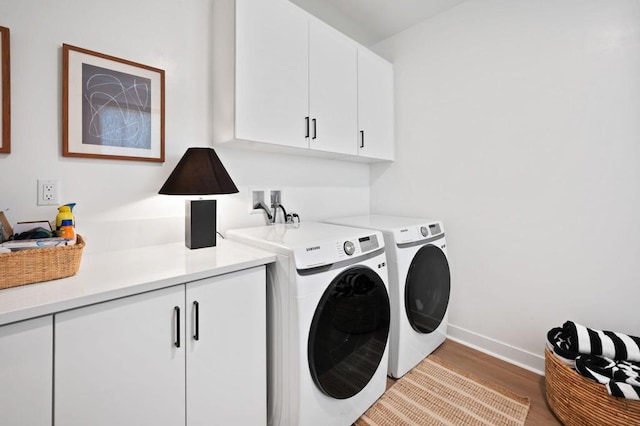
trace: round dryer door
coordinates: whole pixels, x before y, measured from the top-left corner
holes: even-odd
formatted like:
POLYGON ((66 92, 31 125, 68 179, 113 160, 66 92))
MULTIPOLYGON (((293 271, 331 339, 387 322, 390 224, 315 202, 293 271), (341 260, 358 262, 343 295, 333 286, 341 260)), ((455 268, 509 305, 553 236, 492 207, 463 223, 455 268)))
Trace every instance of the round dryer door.
POLYGON ((431 333, 441 324, 446 312, 450 295, 450 272, 447 258, 441 249, 433 245, 426 245, 419 249, 412 261, 408 271, 405 286, 405 308, 408 319, 412 327, 420 333, 431 333))
POLYGON ((387 290, 380 276, 370 268, 359 266, 344 271, 333 280, 325 291, 315 311, 310 330, 308 342, 308 361, 312 378, 321 391, 330 396, 339 399, 346 399, 359 393, 369 382, 377 370, 384 353, 389 332, 390 310, 387 290))

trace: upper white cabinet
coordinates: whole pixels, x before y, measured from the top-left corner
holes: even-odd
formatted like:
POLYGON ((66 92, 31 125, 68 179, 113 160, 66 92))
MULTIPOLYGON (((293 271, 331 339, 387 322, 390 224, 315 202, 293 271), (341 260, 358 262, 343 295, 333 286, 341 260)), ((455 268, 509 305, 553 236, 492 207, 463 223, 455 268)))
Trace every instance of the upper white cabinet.
POLYGON ((360 161, 393 160, 393 95, 387 72, 392 69, 390 64, 369 51, 368 55, 387 65, 382 72, 376 70, 363 74, 368 81, 362 88, 372 93, 360 98, 359 50, 366 50, 344 35, 286 0, 214 0, 214 142, 219 143, 232 142, 253 148, 329 156, 360 161), (365 110, 363 117, 378 123, 365 129, 365 148, 361 148, 361 128, 359 116, 362 106, 365 110), (372 107, 369 102, 390 101, 390 105, 372 107), (382 135, 374 134, 382 126, 392 130, 382 135), (391 111, 387 117, 381 114, 386 111, 391 111), (371 137, 371 148, 366 147, 371 137))
POLYGON ((310 21, 309 34, 309 103, 310 131, 309 148, 328 152, 357 155, 357 146, 355 142, 357 131, 357 47, 355 43, 336 30, 314 19, 310 21))
POLYGON ((358 49, 358 102, 359 154, 368 157, 390 160, 394 160, 394 114, 393 69, 391 64, 366 49, 358 49))
POLYGON ((0 424, 7 426, 20 426, 24 425, 37 426, 49 426, 53 423, 51 417, 52 409, 52 387, 53 373, 52 368, 53 334, 52 315, 43 317, 12 324, 0 327, 0 384, 0 424))
POLYGON ((226 0, 215 0, 215 26, 232 26, 235 18, 235 31, 229 34, 227 39, 217 39, 213 42, 219 44, 235 39, 236 46, 219 46, 220 49, 231 49, 226 53, 235 54, 235 66, 226 73, 223 67, 233 65, 233 58, 214 62, 216 74, 225 73, 214 87, 214 110, 218 113, 215 117, 214 124, 218 130, 225 132, 217 138, 226 141, 233 138, 304 148, 308 148, 308 140, 305 136, 306 118, 309 105, 308 74, 308 20, 303 11, 291 5, 288 1, 235 1, 235 14, 233 14, 233 2, 226 0), (227 9, 224 17, 222 7, 227 9))

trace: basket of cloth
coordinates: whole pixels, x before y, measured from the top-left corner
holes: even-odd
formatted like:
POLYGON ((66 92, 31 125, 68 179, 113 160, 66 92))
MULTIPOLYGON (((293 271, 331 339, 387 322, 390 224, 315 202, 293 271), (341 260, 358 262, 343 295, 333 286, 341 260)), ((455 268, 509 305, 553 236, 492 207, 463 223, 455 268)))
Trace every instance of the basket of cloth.
POLYGON ((562 327, 554 328, 548 332, 545 353, 545 373, 546 395, 549 406, 558 418, 565 426, 640 425, 640 338, 619 333, 591 329, 571 321, 566 321, 562 327))

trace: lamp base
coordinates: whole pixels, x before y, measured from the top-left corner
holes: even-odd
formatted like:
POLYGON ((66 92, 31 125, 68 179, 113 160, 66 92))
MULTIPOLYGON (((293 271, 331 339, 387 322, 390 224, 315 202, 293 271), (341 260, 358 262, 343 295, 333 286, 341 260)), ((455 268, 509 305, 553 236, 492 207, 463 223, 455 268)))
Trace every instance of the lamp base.
POLYGON ((186 200, 185 225, 185 244, 187 248, 194 249, 216 246, 216 200, 186 200))

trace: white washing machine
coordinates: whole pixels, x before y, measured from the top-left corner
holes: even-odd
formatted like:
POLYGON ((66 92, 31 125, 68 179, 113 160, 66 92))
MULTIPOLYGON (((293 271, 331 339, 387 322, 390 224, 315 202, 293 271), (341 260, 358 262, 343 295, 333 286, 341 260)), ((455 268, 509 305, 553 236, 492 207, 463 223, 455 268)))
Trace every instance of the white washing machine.
POLYGON ((268 393, 268 424, 273 425, 350 425, 385 392, 388 360, 387 344, 390 324, 390 307, 388 293, 388 277, 383 237, 379 231, 310 222, 297 224, 281 224, 227 231, 227 238, 275 252, 277 261, 267 267, 268 393))
POLYGON ((391 310, 391 322, 388 375, 399 379, 443 343, 447 336, 448 311, 450 292, 450 272, 443 224, 439 221, 415 218, 376 215, 332 219, 327 222, 381 231, 384 236, 388 261, 391 310))

